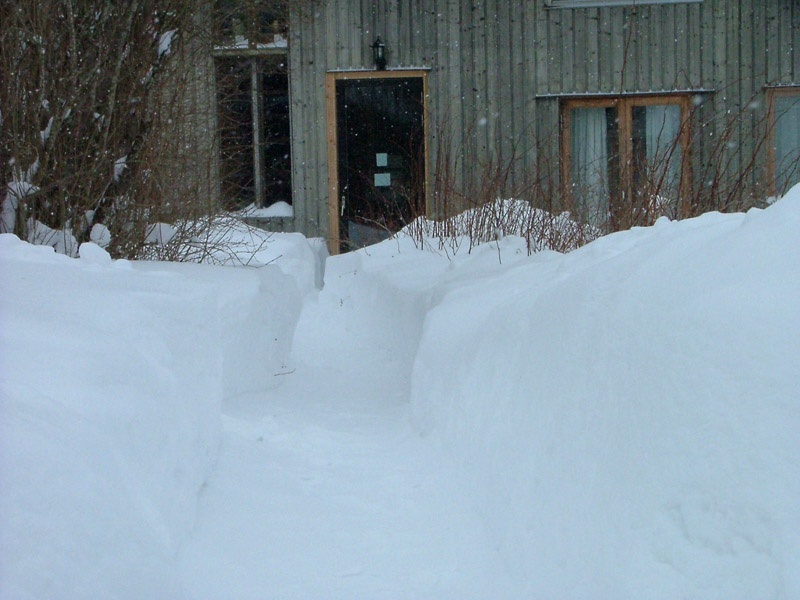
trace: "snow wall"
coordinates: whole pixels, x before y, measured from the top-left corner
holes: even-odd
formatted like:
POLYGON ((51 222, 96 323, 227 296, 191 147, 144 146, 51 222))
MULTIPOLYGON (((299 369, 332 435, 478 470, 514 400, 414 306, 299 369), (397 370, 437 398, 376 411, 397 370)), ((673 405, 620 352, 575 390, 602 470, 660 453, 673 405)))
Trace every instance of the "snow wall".
POLYGON ((12 235, 0 235, 0 482, 0 588, 3 598, 181 598, 173 561, 179 545, 192 526, 198 492, 214 464, 220 436, 220 406, 223 396, 276 385, 274 374, 284 368, 301 302, 296 281, 272 266, 255 269, 231 269, 194 265, 113 261, 96 245, 83 245, 79 261, 53 252, 52 248, 25 244, 12 235))
POLYGON ((730 215, 710 214, 682 222, 659 221, 655 226, 610 235, 567 255, 541 253, 488 277, 440 285, 425 321, 413 372, 412 401, 414 419, 422 433, 435 436, 456 461, 478 499, 488 532, 507 566, 525 586, 525 598, 706 598, 800 598, 800 259, 800 191, 799 187, 771 208, 730 215))

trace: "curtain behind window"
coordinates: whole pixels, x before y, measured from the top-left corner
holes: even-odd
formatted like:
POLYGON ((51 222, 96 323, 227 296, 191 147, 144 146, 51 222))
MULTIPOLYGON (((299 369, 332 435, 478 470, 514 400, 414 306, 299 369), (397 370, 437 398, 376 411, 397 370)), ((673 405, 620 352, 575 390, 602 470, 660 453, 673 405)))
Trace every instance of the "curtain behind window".
POLYGON ((608 150, 607 109, 603 107, 597 108, 576 108, 571 111, 571 160, 572 194, 583 217, 588 223, 599 226, 603 225, 608 218, 610 189, 609 182, 609 157, 608 150))
POLYGON ((666 202, 672 204, 677 200, 679 192, 681 169, 681 149, 678 139, 680 131, 680 106, 673 104, 668 105, 645 106, 645 116, 647 175, 651 180, 652 185, 660 185, 655 191, 659 197, 656 202, 660 205, 666 202))

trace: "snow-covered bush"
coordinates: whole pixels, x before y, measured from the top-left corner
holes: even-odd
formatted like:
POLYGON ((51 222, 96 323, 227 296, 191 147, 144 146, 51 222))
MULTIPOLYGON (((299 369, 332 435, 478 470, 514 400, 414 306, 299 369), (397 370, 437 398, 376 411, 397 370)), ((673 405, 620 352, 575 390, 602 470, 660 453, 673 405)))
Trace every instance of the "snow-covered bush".
POLYGON ((89 240, 94 243, 103 248, 107 248, 111 242, 111 233, 105 225, 101 223, 94 223, 90 229, 89 240))
POLYGON ((564 252, 573 250, 600 236, 601 232, 591 226, 574 221, 567 211, 556 216, 544 210, 535 208, 527 201, 512 199, 499 199, 470 209, 439 221, 420 217, 405 227, 399 235, 408 235, 421 246, 435 241, 439 249, 454 254, 463 249, 469 251, 476 245, 497 240, 509 234, 525 239, 528 253, 549 249, 564 252))

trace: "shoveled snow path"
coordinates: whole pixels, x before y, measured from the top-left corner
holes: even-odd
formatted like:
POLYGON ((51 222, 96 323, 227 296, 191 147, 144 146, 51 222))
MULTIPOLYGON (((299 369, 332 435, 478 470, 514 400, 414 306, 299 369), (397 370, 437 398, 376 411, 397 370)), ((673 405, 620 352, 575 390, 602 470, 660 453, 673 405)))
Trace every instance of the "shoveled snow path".
POLYGON ((279 389, 230 400, 225 408, 224 431, 218 466, 201 495, 196 531, 180 552, 180 567, 188 597, 199 600, 231 598, 453 599, 512 597, 494 551, 488 545, 479 519, 438 447, 412 430, 408 415, 408 363, 392 351, 335 331, 316 310, 306 310, 295 339, 296 370, 281 376, 279 389))

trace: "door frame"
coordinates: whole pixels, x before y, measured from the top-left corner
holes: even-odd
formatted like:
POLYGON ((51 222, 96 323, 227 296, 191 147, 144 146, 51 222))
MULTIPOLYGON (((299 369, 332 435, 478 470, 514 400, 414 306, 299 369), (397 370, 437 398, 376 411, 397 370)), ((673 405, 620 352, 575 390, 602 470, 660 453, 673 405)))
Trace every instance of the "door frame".
POLYGON ((338 254, 340 250, 340 220, 338 152, 336 85, 338 81, 345 80, 394 79, 405 78, 421 78, 423 86, 423 128, 424 152, 424 189, 426 214, 428 214, 430 203, 429 152, 428 83, 428 71, 421 69, 394 69, 382 71, 333 71, 326 73, 326 103, 328 182, 329 228, 328 243, 330 255, 338 254))

